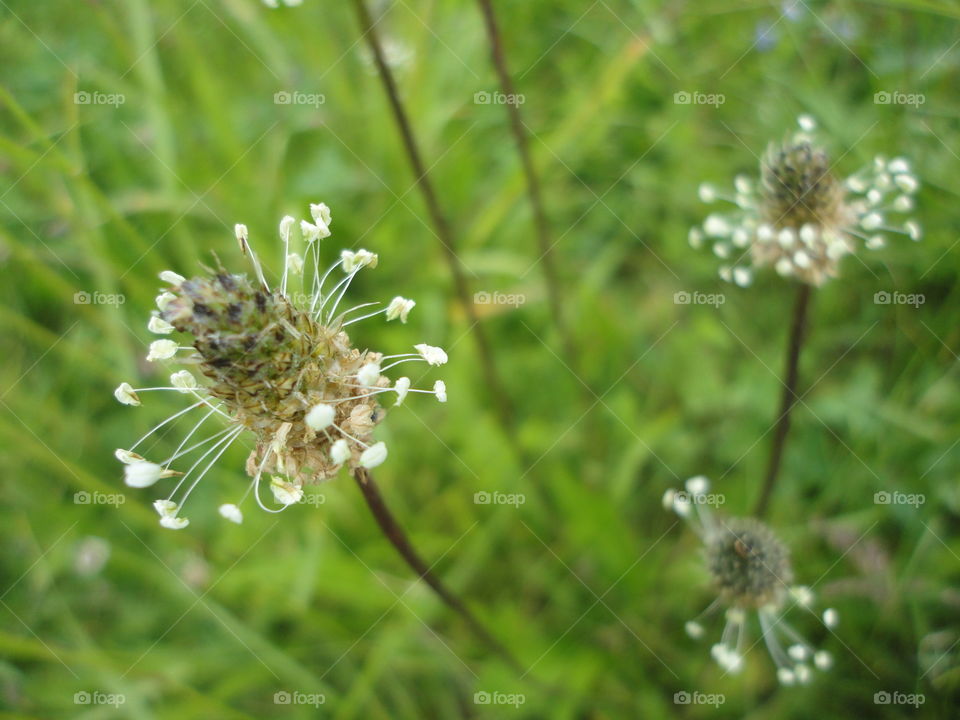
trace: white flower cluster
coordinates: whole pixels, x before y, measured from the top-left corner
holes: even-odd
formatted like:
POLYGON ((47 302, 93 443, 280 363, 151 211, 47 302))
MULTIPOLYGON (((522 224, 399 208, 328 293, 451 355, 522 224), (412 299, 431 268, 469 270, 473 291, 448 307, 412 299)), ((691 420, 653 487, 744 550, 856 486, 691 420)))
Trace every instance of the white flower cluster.
MULTIPOLYGON (((667 490, 663 498, 664 507, 688 521, 703 541, 709 571, 720 594, 699 616, 685 624, 685 631, 691 638, 700 639, 706 634, 702 621, 725 607, 725 622, 720 641, 712 645, 710 655, 727 673, 736 674, 743 669, 748 623, 751 612, 756 614, 764 642, 776 666, 777 679, 782 685, 807 684, 812 678, 812 669, 827 670, 832 666, 832 657, 827 651, 815 649, 784 617, 791 607, 798 606, 809 611, 815 599, 810 587, 791 584, 792 573, 784 550, 770 530, 756 520, 725 520, 715 516, 704 499, 710 487, 707 478, 698 476, 688 480, 683 491, 667 490), (736 589, 734 594, 726 592, 727 587, 736 589), (718 559, 711 564, 711 557, 718 559)), ((830 607, 822 613, 823 624, 830 630, 838 624, 838 612, 830 607)))
MULTIPOLYGON (((289 377, 320 377, 289 395, 284 406, 294 423, 257 416, 258 409, 233 402, 224 391, 212 395, 190 370, 176 370, 166 386, 135 388, 124 381, 113 392, 120 404, 141 406, 141 392, 170 391, 193 396, 194 403, 160 423, 128 449, 117 449, 116 456, 125 466, 124 480, 129 487, 147 488, 168 477, 180 478, 167 497, 154 502, 162 527, 180 529, 190 522, 179 514, 188 496, 234 441, 250 431, 262 456, 249 472, 253 478, 247 491, 265 511, 277 512, 303 499, 303 476, 323 481, 345 466, 373 469, 387 459, 387 444, 367 439, 382 415, 374 398, 385 393, 394 395, 399 406, 411 392, 432 394, 439 402, 447 402, 446 385, 438 379, 431 390, 413 389, 409 377, 400 377, 391 384, 381 373, 405 362, 420 361, 436 367, 447 363, 447 355, 441 348, 419 343, 415 352, 384 356, 378 353, 361 353, 351 347, 346 327, 378 315, 405 323, 416 302, 397 295, 383 308, 355 317, 354 312, 380 303, 366 303, 338 313, 339 305, 357 272, 378 264, 378 256, 366 250, 344 250, 335 264, 322 273, 319 267, 319 241, 330 236, 331 214, 325 203, 310 205, 312 220, 299 222, 308 260, 290 251, 291 233, 297 222, 291 217, 282 218, 279 228, 285 258, 283 275, 278 287, 270 291, 257 256, 250 247, 247 227, 239 224, 234 229, 242 250, 250 258, 260 289, 249 304, 251 313, 263 313, 269 296, 281 310, 276 322, 288 326, 305 349, 296 356, 275 359, 292 367, 289 377), (158 430, 197 409, 204 413, 171 454, 161 462, 151 462, 134 451, 158 430), (301 274, 307 261, 312 265, 312 277, 303 277, 303 287, 311 289, 304 302, 294 305, 286 293, 290 276, 301 274), (279 472, 268 485, 280 508, 267 508, 260 498, 259 483, 264 470, 271 467, 279 472), (191 442, 210 418, 220 418, 226 424, 203 440, 191 442), (171 469, 172 464, 195 452, 202 454, 184 473, 171 469), (337 267, 346 275, 328 291, 323 287, 337 267), (300 411, 297 404, 308 397, 317 399, 300 411), (317 365, 318 352, 329 354, 317 365), (319 351, 312 350, 311 342, 321 343, 319 351), (303 430, 292 430, 296 421, 303 430)), ((202 279, 190 280, 168 270, 159 277, 171 287, 157 297, 157 310, 146 325, 151 332, 162 335, 173 333, 188 304, 184 299, 192 292, 207 292, 211 301, 225 306, 225 314, 243 315, 243 304, 225 290, 222 299, 210 287, 234 288, 246 281, 243 276, 217 275, 218 286, 202 279)), ((198 347, 184 347, 169 338, 151 342, 146 360, 153 362, 173 359, 182 351, 193 353, 185 360, 215 384, 224 381, 198 347)), ((221 504, 219 514, 226 519, 239 524, 243 519, 239 504, 221 504)), ((205 303, 201 320, 214 312, 205 303)))
POLYGON ((800 129, 783 146, 771 146, 762 162, 759 180, 743 175, 736 176, 732 193, 724 193, 708 182, 699 186, 699 198, 705 203, 725 201, 737 206, 735 210, 710 214, 701 226, 690 229, 688 240, 695 249, 709 242, 715 255, 723 261, 719 273, 723 279, 745 288, 752 282, 755 268, 771 265, 778 274, 817 286, 837 275, 839 260, 857 250, 860 241, 869 251, 885 247, 887 233, 902 234, 919 241, 921 228, 914 220, 891 221, 891 216, 912 212, 919 183, 906 159, 877 156, 871 165, 841 182, 834 179, 827 154, 814 144, 815 121, 809 116, 799 117, 800 129))

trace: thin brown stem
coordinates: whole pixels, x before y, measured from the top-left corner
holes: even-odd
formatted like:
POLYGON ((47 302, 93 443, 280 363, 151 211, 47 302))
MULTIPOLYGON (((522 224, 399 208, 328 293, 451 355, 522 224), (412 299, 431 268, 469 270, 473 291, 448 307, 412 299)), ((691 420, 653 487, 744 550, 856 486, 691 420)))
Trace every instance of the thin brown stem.
POLYGON ((440 206, 433 186, 422 158, 416 138, 400 96, 391 70, 385 59, 380 40, 365 0, 354 0, 362 34, 368 44, 381 80, 409 162, 414 174, 416 184, 422 195, 451 274, 457 297, 465 312, 476 343, 487 389, 494 402, 498 418, 511 444, 515 447, 516 439, 513 408, 496 368, 490 343, 477 315, 462 263, 457 253, 456 243, 447 220, 440 206))
POLYGON ((511 129, 524 172, 529 200, 533 211, 539 252, 546 284, 551 314, 567 356, 575 366, 575 346, 564 319, 561 287, 553 250, 553 244, 542 196, 539 177, 531 157, 526 130, 522 118, 518 102, 511 101, 518 97, 508 66, 492 0, 478 0, 489 39, 492 62, 497 73, 500 85, 506 97, 505 105, 509 119, 511 129))
POLYGON ((475 635, 514 669, 523 675, 525 670, 506 647, 490 634, 464 603, 445 586, 421 557, 412 545, 403 529, 386 505, 383 497, 370 472, 362 467, 354 471, 353 476, 382 532, 417 576, 424 580, 444 603, 452 610, 462 617, 475 635))
POLYGON ((759 518, 764 516, 767 510, 779 475, 788 434, 790 427, 791 413, 799 397, 797 393, 799 360, 806 333, 807 319, 812 291, 810 284, 800 283, 798 287, 794 305, 786 358, 785 376, 779 414, 775 427, 767 469, 760 495, 755 510, 755 515, 759 518))

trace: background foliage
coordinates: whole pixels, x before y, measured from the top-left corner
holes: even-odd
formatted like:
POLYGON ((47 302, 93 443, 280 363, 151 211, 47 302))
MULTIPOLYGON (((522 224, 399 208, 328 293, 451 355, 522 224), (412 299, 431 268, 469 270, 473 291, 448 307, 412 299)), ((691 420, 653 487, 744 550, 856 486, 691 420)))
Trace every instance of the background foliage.
POLYGON ((956 225, 958 150, 957 4, 930 0, 795 3, 630 1, 496 3, 545 192, 577 354, 565 356, 549 319, 523 179, 501 105, 475 103, 474 93, 497 90, 478 8, 465 0, 378 2, 379 28, 397 52, 399 83, 476 291, 521 293, 523 306, 480 305, 516 410, 526 461, 517 460, 495 422, 465 321, 348 3, 307 0, 300 9, 269 10, 253 0, 89 0, 69 4, 4 0, 0 9, 0 428, 2 473, 0 699, 6 717, 252 718, 316 716, 314 707, 274 704, 275 691, 325 694, 320 716, 335 718, 511 717, 560 718, 951 716, 958 680, 958 354, 956 225), (244 221, 274 277, 279 254, 269 252, 278 219, 322 198, 334 209, 333 248, 363 246, 381 253, 381 265, 353 286, 357 302, 405 294, 419 301, 409 326, 362 327, 358 342, 391 351, 425 339, 450 349, 447 406, 414 397, 381 428, 392 455, 378 473, 384 492, 422 551, 531 670, 521 679, 488 654, 410 573, 379 534, 352 482, 346 476, 321 488, 326 502, 228 526, 213 510, 242 487, 245 448, 234 447, 192 500, 190 529, 175 534, 158 528, 149 491, 127 491, 112 455, 181 404, 154 394, 142 409, 122 408, 110 395, 120 380, 150 385, 164 370, 144 362, 147 319, 163 268, 190 274, 217 253, 229 267, 241 268, 231 224, 244 221), (926 238, 846 260, 842 278, 815 293, 811 338, 801 365, 805 386, 770 519, 794 549, 796 573, 842 614, 834 637, 802 618, 799 624, 836 656, 836 668, 806 688, 778 689, 763 648, 755 647, 741 676, 725 677, 681 627, 710 600, 693 535, 660 507, 661 492, 693 474, 708 474, 732 514, 747 513, 756 496, 775 408, 792 287, 766 274, 748 291, 722 285, 715 257, 689 249, 685 233, 706 211, 696 199, 696 185, 753 170, 765 144, 790 129, 801 111, 817 115, 843 174, 881 154, 910 156, 924 183, 918 199, 926 238), (925 694, 919 709, 874 704, 877 691, 925 694), (674 304, 677 291, 726 293, 721 307, 674 304), (725 694, 720 708, 673 703, 681 690, 725 694), (474 504, 480 490, 524 494, 523 506, 474 504), (480 691, 524 694, 520 707, 475 705, 480 691), (923 293, 921 306, 875 304, 876 291, 923 293), (124 694, 122 707, 74 704, 81 691, 124 694), (874 504, 875 492, 923 493, 921 506, 874 504), (274 104, 282 91, 323 94, 320 106, 274 104), (76 503, 80 491, 125 494, 120 506, 76 503), (675 103, 680 91, 724 94, 718 106, 675 103), (77 92, 123 94, 123 105, 76 104, 77 92), (874 103, 883 91, 924 94, 917 106, 874 103), (122 305, 75 303, 79 291, 124 295, 122 305))

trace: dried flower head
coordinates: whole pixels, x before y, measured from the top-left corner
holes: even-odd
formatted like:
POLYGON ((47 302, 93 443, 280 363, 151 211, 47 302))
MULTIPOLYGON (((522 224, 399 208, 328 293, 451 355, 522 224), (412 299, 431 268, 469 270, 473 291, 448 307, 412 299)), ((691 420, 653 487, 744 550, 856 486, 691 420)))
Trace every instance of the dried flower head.
MULTIPOLYGON (((705 566, 718 597, 699 616, 685 624, 686 633, 697 640, 705 633, 701 620, 725 608, 726 622, 720 642, 712 646, 711 655, 728 673, 737 673, 743 666, 748 614, 756 612, 766 646, 777 667, 777 676, 780 683, 786 685, 809 682, 812 677, 811 667, 826 671, 832 664, 832 658, 826 651, 814 649, 783 617, 793 604, 809 609, 815 599, 809 587, 795 585, 788 550, 767 525, 753 518, 718 518, 710 510, 709 480, 699 475, 687 481, 684 491, 668 490, 664 496, 664 506, 689 521, 703 541, 705 566)), ((828 608, 822 615, 823 622, 829 629, 837 625, 837 612, 828 608)))
POLYGON ((818 285, 837 275, 840 259, 856 251, 860 240, 870 251, 885 247, 887 233, 905 234, 915 241, 921 238, 920 226, 912 219, 890 224, 887 217, 912 212, 919 184, 906 159, 877 156, 871 166, 841 181, 834 175, 829 155, 814 141, 815 123, 810 116, 799 117, 800 130, 780 145, 771 144, 761 162, 759 181, 741 175, 735 179, 733 195, 723 194, 710 184, 700 185, 699 196, 705 204, 725 199, 738 207, 733 212, 709 214, 702 226, 690 229, 689 243, 698 249, 708 238, 717 257, 730 261, 720 267, 720 277, 743 287, 751 284, 755 267, 772 266, 781 276, 794 277, 807 284, 818 285))
MULTIPOLYGON (((191 395, 196 402, 156 426, 129 449, 116 451, 118 459, 125 464, 125 482, 132 487, 149 487, 165 477, 180 478, 167 497, 154 503, 164 527, 182 528, 189 522, 179 514, 192 490, 235 440, 245 435, 254 441, 246 466, 255 500, 264 510, 279 511, 303 498, 303 485, 330 479, 344 466, 372 468, 387 460, 387 446, 373 439, 373 431, 386 415, 378 396, 395 393, 397 405, 411 392, 429 393, 445 403, 447 390, 440 381, 433 390, 414 390, 405 376, 393 383, 382 373, 410 360, 442 365, 448 357, 440 348, 419 344, 414 352, 388 356, 353 347, 347 327, 378 315, 405 322, 415 302, 397 296, 385 307, 357 316, 356 311, 380 304, 367 303, 342 311, 339 306, 357 272, 377 266, 378 255, 365 250, 345 250, 326 272, 319 271, 320 239, 330 236, 331 214, 326 204, 311 205, 312 220, 300 223, 313 273, 303 277, 304 293, 288 293, 288 280, 301 272, 306 262, 289 249, 294 219, 286 216, 279 225, 285 260, 281 284, 271 290, 243 225, 236 225, 236 238, 253 265, 254 276, 228 273, 222 266, 190 279, 169 271, 160 275, 167 286, 156 299, 158 307, 147 327, 161 335, 176 332, 193 337, 186 347, 169 338, 152 342, 147 359, 153 361, 176 358, 196 372, 180 370, 171 374, 169 386, 136 389, 124 382, 114 391, 118 402, 140 406, 139 393, 161 389, 191 395), (153 463, 133 451, 160 428, 195 410, 204 413, 170 457, 153 463), (280 507, 272 510, 263 504, 258 486, 264 473, 273 476, 269 487, 280 507), (207 421, 215 417, 227 423, 205 439, 189 443, 207 421), (184 472, 172 470, 172 465, 194 452, 203 454, 184 472), (338 268, 345 272, 342 278, 331 277, 338 268)), ((239 503, 220 505, 219 515, 235 523, 243 521, 239 503)))

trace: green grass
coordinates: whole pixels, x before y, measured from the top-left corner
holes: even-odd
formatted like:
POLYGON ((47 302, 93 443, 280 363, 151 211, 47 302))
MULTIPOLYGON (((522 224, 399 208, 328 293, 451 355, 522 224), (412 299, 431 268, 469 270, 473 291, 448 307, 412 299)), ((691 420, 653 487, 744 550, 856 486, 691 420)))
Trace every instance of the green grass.
MULTIPOLYGON (((518 413, 519 443, 536 464, 518 462, 497 424, 469 333, 377 78, 365 61, 350 4, 307 0, 300 9, 268 10, 254 0, 118 0, 65 4, 6 0, 0 7, 0 469, 1 473, 0 698, 3 717, 245 718, 318 716, 313 707, 274 705, 275 691, 325 694, 320 716, 335 718, 731 718, 952 717, 960 676, 958 431, 957 178, 960 148, 955 4, 934 1, 812 2, 799 19, 779 19, 779 3, 496 2, 545 194, 578 358, 564 358, 548 313, 531 214, 503 107, 473 104, 474 92, 497 89, 478 8, 465 0, 392 3, 378 27, 413 53, 397 77, 474 290, 523 293, 526 304, 484 314, 498 364, 518 413), (193 274, 216 253, 230 268, 242 268, 231 225, 246 222, 273 278, 278 274, 275 223, 320 199, 334 209, 332 249, 359 245, 381 253, 380 267, 358 279, 350 295, 357 303, 404 294, 419 302, 407 326, 359 326, 357 343, 392 352, 422 340, 447 347, 452 362, 424 379, 445 378, 451 402, 412 396, 381 428, 392 454, 377 476, 387 498, 424 555, 531 671, 521 679, 483 648, 395 556, 346 475, 322 487, 325 503, 226 525, 214 508, 243 489, 245 447, 230 450, 191 500, 189 529, 175 534, 157 527, 151 492, 126 489, 113 454, 182 404, 154 393, 140 409, 118 406, 110 392, 121 380, 150 385, 170 372, 144 362, 147 320, 164 268, 193 274), (743 674, 725 678, 682 625, 711 600, 693 535, 660 508, 663 490, 694 474, 709 475, 731 514, 748 514, 757 494, 778 399, 792 288, 768 273, 747 291, 725 286, 716 276, 717 258, 687 246, 686 230, 705 216, 696 185, 752 170, 767 141, 782 137, 802 111, 816 115, 844 174, 881 154, 910 156, 924 184, 917 200, 926 238, 843 262, 842 278, 816 292, 801 374, 810 393, 798 409, 769 519, 792 548, 796 574, 842 615, 834 637, 800 616, 798 624, 836 657, 836 667, 806 688, 779 689, 762 646, 751 650, 743 674), (109 542, 109 562, 93 576, 77 572, 77 552, 91 535, 109 542), (720 309, 673 304, 678 290, 726 293, 720 309), (725 694, 720 708, 674 705, 675 691, 725 694), (924 693, 920 709, 874 704, 874 692, 924 693), (478 690, 524 694, 520 708, 473 704, 478 690), (880 289, 924 294, 921 307, 875 305, 880 289), (523 507, 474 505, 481 490, 525 494, 523 507), (875 505, 879 490, 925 494, 921 507, 875 505), (724 93, 720 107, 674 104, 679 90, 724 93), (917 108, 873 103, 882 90, 925 94, 917 108), (122 707, 74 704, 77 691, 124 694, 122 707), (320 107, 273 104, 278 91, 324 94, 320 107), (75 504, 79 491, 125 494, 122 506, 75 504), (80 91, 123 94, 123 105, 77 105, 80 91), (124 295, 120 306, 73 303, 77 291, 124 295), (754 46, 756 26, 776 22, 774 46, 754 46)), ((179 441, 175 431, 158 439, 158 453, 179 441)))

